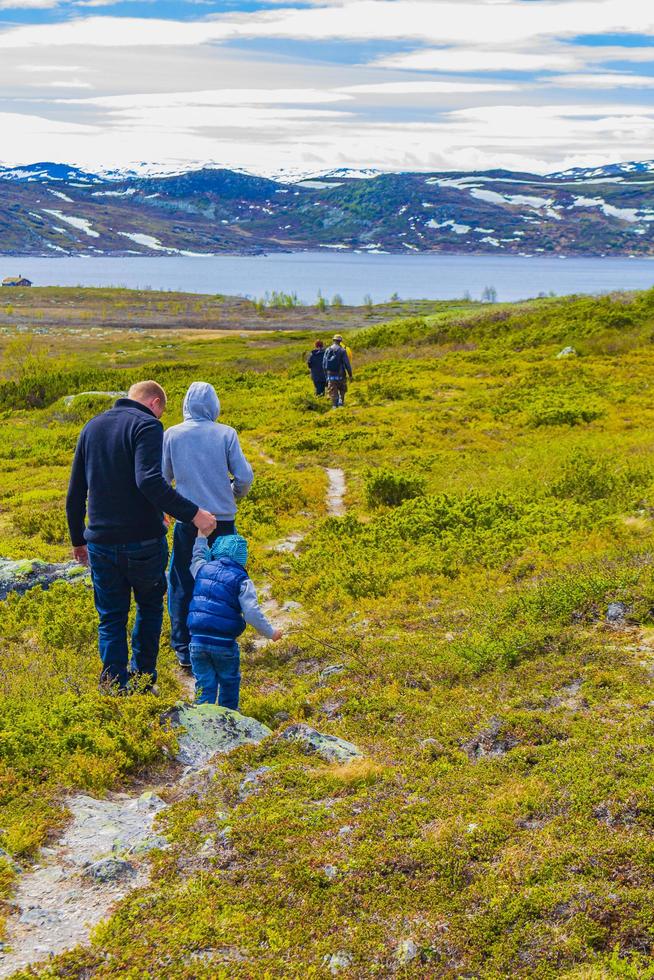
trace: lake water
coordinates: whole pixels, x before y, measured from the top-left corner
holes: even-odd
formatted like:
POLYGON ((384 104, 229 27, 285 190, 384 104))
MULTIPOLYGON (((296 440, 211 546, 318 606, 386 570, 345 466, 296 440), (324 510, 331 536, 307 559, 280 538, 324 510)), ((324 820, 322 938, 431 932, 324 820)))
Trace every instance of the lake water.
POLYGON ((387 300, 396 292, 403 299, 449 299, 462 297, 468 291, 474 300, 480 298, 485 287, 495 287, 499 301, 513 301, 551 292, 560 295, 649 288, 654 285, 654 259, 529 257, 472 255, 406 255, 303 252, 256 256, 68 257, 3 257, 0 262, 1 276, 23 274, 39 286, 119 286, 200 293, 241 295, 257 298, 273 290, 297 293, 301 300, 314 303, 319 289, 328 300, 337 292, 347 304, 360 304, 368 293, 376 303, 387 300))

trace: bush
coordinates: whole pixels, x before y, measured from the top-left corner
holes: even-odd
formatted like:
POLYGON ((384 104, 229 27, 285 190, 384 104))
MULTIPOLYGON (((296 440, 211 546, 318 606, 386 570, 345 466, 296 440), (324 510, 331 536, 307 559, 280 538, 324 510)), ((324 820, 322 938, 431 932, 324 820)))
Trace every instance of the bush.
POLYGON ((559 498, 571 498, 583 503, 618 497, 623 498, 629 496, 629 491, 644 487, 651 482, 651 473, 644 467, 625 467, 617 461, 605 456, 599 456, 583 451, 576 451, 565 465, 561 476, 552 487, 552 493, 559 498))
POLYGON ((366 474, 364 483, 366 500, 369 507, 373 509, 383 506, 397 506, 406 500, 412 499, 423 495, 425 491, 425 479, 419 475, 398 473, 390 469, 384 468, 370 471, 366 474))

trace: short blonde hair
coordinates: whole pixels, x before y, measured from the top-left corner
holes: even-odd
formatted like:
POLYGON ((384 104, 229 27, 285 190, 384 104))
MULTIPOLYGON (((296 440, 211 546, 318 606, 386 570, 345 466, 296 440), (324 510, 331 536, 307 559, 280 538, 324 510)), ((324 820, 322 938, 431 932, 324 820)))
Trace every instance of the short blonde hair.
POLYGON ((159 398, 164 406, 166 405, 167 397, 164 389, 155 380, 146 380, 135 383, 131 386, 128 392, 128 398, 145 403, 155 398, 159 398))

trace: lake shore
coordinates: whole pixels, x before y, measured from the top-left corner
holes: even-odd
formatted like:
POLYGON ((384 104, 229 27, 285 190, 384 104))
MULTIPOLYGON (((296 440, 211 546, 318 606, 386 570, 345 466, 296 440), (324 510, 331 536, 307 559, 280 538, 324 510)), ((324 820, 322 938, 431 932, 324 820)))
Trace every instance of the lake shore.
POLYGON ((172 256, 150 257, 47 257, 15 256, 0 262, 4 275, 24 274, 39 286, 86 286, 236 295, 257 300, 275 291, 296 294, 302 305, 316 304, 319 294, 329 303, 337 296, 346 305, 362 305, 368 296, 375 304, 388 301, 396 294, 403 299, 451 300, 467 296, 480 300, 486 288, 494 288, 500 301, 507 302, 547 295, 589 294, 648 288, 654 281, 654 262, 646 258, 598 258, 449 254, 414 254, 410 255, 307 252, 287 252, 264 255, 172 256))

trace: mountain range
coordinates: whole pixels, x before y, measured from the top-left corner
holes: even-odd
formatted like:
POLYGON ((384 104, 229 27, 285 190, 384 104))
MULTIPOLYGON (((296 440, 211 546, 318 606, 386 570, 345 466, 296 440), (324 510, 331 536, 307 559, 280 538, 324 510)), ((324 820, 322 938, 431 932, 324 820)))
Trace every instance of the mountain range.
POLYGON ((324 250, 407 253, 433 252, 454 253, 654 256, 654 161, 643 161, 539 175, 501 170, 429 173, 341 169, 308 174, 277 174, 274 178, 206 165, 176 173, 149 173, 146 164, 127 172, 92 173, 71 165, 50 162, 0 168, 0 255, 188 255, 222 253, 257 254, 274 251, 324 250))

